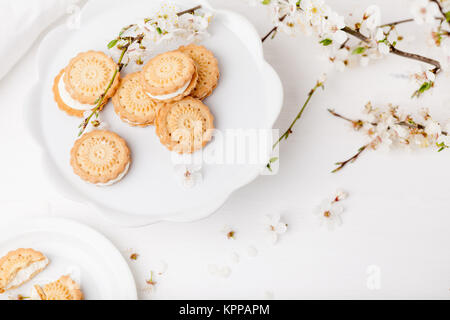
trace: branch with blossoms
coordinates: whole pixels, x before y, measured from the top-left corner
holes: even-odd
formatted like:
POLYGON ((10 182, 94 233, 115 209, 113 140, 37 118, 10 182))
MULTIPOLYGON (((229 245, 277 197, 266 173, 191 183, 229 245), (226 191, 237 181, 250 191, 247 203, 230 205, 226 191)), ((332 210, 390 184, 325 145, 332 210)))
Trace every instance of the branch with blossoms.
POLYGON ((122 29, 117 37, 108 43, 108 49, 113 50, 112 55, 118 55, 117 66, 108 86, 95 102, 92 110, 87 113, 83 121, 79 126, 79 131, 78 136, 82 135, 91 123, 94 127, 99 127, 100 123, 98 119, 106 98, 113 83, 124 67, 128 66, 130 63, 134 63, 138 66, 142 65, 149 56, 151 52, 151 48, 165 41, 176 39, 191 40, 206 35, 210 20, 212 16, 210 13, 203 11, 201 5, 182 11, 177 11, 176 7, 169 5, 163 5, 157 13, 153 16, 142 20, 137 23, 128 25, 122 29))
MULTIPOLYGON (((398 44, 406 38, 397 31, 397 25, 413 22, 432 26, 431 34, 437 46, 441 46, 444 39, 449 38, 450 32, 446 29, 449 25, 450 11, 445 9, 438 0, 416 0, 411 9, 413 18, 381 24, 381 12, 377 6, 371 6, 367 8, 359 20, 346 24, 344 17, 340 16, 325 4, 324 0, 264 0, 258 1, 269 8, 271 12, 273 27, 261 40, 273 39, 279 31, 289 34, 303 33, 307 35, 313 35, 318 38, 318 43, 328 50, 328 59, 338 70, 342 71, 356 63, 365 67, 371 60, 380 59, 389 54, 393 54, 405 58, 415 60, 430 65, 427 69, 412 75, 412 79, 418 82, 419 88, 413 92, 412 97, 418 97, 435 86, 436 77, 442 70, 441 63, 437 60, 417 54, 404 51, 398 48, 398 44), (357 41, 351 41, 354 37, 357 41)), ((298 114, 289 127, 275 144, 274 148, 283 140, 287 139, 293 131, 293 127, 300 118, 316 90, 317 85, 309 93, 298 114)), ((341 164, 345 165, 356 160, 369 146, 362 146, 355 156, 341 164)), ((272 158, 266 166, 271 171, 271 164, 279 159, 272 158)))
POLYGON ((415 119, 411 114, 401 114, 398 108, 391 105, 387 108, 383 109, 374 108, 370 102, 365 105, 366 120, 361 119, 353 120, 338 113, 331 109, 328 110, 330 114, 347 122, 351 125, 354 130, 364 133, 368 139, 368 142, 358 149, 358 152, 347 160, 335 163, 337 167, 332 171, 334 173, 340 171, 349 164, 355 162, 364 151, 371 150, 388 150, 393 146, 397 145, 405 147, 417 147, 424 148, 436 146, 438 153, 448 148, 448 130, 443 130, 440 124, 433 120, 427 109, 424 109, 419 113, 420 121, 415 119))
POLYGON ((260 3, 270 7, 274 26, 270 32, 263 37, 262 41, 275 36, 279 30, 289 34, 302 32, 308 35, 314 35, 318 38, 318 42, 325 47, 329 48, 329 60, 341 71, 355 62, 351 60, 359 60, 361 65, 367 65, 371 59, 379 59, 390 53, 402 57, 419 61, 430 65, 433 67, 414 75, 414 79, 419 82, 419 88, 413 93, 412 97, 418 97, 434 86, 436 76, 442 69, 440 62, 434 59, 398 49, 398 44, 405 38, 396 32, 397 25, 414 21, 420 24, 432 22, 436 24, 432 31, 432 36, 437 40, 436 45, 440 46, 443 37, 450 37, 450 32, 442 27, 450 18, 450 11, 446 11, 437 0, 418 0, 411 9, 414 15, 413 19, 407 19, 380 25, 381 14, 378 6, 370 6, 364 13, 361 19, 350 24, 346 25, 344 18, 333 11, 321 0, 265 0, 260 3), (356 38, 357 42, 351 44, 349 36, 356 38))
MULTIPOLYGON (((288 128, 279 138, 274 144, 272 148, 274 151, 278 145, 279 145, 281 141, 288 139, 291 134, 293 133, 293 129, 298 120, 302 117, 304 111, 310 102, 313 96, 319 88, 324 89, 324 84, 326 80, 326 75, 322 75, 322 77, 318 80, 317 80, 315 85, 309 92, 306 100, 303 104, 299 112, 292 122, 288 128)), ((272 173, 272 168, 271 166, 280 159, 277 157, 272 157, 269 161, 265 167, 272 173)))

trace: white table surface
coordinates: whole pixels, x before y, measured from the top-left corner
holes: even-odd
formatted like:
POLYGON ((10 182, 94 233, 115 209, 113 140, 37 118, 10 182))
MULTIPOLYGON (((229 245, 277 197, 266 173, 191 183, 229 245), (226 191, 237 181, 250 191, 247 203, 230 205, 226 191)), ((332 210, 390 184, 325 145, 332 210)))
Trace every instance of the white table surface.
MULTIPOLYGON (((432 150, 408 153, 398 150, 388 154, 366 153, 356 162, 338 174, 330 174, 334 162, 348 158, 358 149, 364 139, 349 129, 345 124, 327 114, 326 108, 333 107, 342 112, 357 117, 368 99, 377 104, 392 102, 414 110, 427 105, 437 120, 450 119, 450 102, 449 79, 444 74, 433 93, 420 100, 408 99, 415 86, 399 76, 417 67, 417 63, 393 56, 367 67, 330 75, 326 90, 315 97, 288 141, 282 143, 280 170, 275 176, 263 176, 234 194, 218 212, 204 220, 187 224, 163 223, 135 229, 122 228, 110 224, 92 208, 63 199, 41 173, 39 151, 27 135, 22 122, 22 102, 26 92, 35 79, 35 60, 39 39, 24 58, 0 83, 0 143, 1 147, 0 202, 1 224, 9 218, 47 216, 72 218, 95 228, 105 235, 127 256, 132 250, 140 255, 137 261, 129 261, 139 288, 145 288, 145 280, 163 259, 168 265, 167 273, 155 279, 158 283, 154 292, 140 291, 141 298, 160 299, 263 299, 272 295, 276 299, 319 298, 450 298, 450 210, 449 206, 450 176, 448 169, 449 151, 438 153, 432 150), (351 194, 345 203, 344 224, 331 232, 319 226, 312 210, 337 188, 343 188, 351 194), (267 245, 261 221, 263 215, 279 212, 289 226, 288 231, 275 246, 267 245), (210 264, 227 265, 233 270, 227 279, 214 276, 207 271, 210 264), (221 230, 228 224, 237 231, 235 240, 227 240, 221 230), (247 252, 250 245, 258 249, 257 257, 250 257, 247 252), (234 264, 229 257, 234 251, 240 255, 240 261, 234 264), (375 279, 376 286, 367 285, 375 279)), ((279 35, 264 44, 266 58, 278 72, 283 82, 286 97, 283 111, 276 124, 277 128, 286 128, 297 112, 299 105, 324 68, 317 57, 320 47, 310 38, 279 35)), ((328 0, 341 13, 360 12, 371 3, 379 4, 383 12, 383 22, 409 17, 409 0, 390 1, 328 0)), ((271 27, 264 7, 251 8, 239 0, 210 0, 216 7, 230 9, 245 15, 263 36, 271 27)), ((405 46, 425 54, 433 51, 413 43, 405 46)), ((419 27, 411 25, 402 27, 420 39, 419 27)))

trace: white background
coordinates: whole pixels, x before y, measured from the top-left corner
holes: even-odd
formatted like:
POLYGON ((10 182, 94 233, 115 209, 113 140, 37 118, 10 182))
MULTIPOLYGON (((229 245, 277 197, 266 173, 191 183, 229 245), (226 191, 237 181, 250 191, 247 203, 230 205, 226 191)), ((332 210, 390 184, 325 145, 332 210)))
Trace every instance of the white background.
MULTIPOLYGON (((145 288, 145 280, 163 259, 169 265, 166 274, 155 279, 158 283, 154 292, 140 291, 141 298, 162 299, 262 299, 272 295, 277 299, 320 298, 435 298, 448 299, 450 295, 450 211, 448 203, 450 179, 448 168, 450 157, 449 150, 438 154, 434 149, 408 153, 398 150, 388 154, 366 153, 359 160, 338 174, 330 174, 334 162, 348 158, 362 145, 363 139, 343 122, 328 115, 326 109, 330 107, 351 116, 358 117, 364 104, 370 100, 377 106, 391 102, 413 111, 423 106, 429 107, 436 120, 444 121, 450 118, 450 95, 448 75, 442 75, 434 92, 419 100, 408 99, 416 86, 402 76, 419 69, 417 63, 393 56, 367 67, 330 75, 324 92, 315 96, 290 138, 281 145, 280 171, 275 176, 263 176, 234 194, 218 212, 205 220, 186 224, 162 223, 138 229, 121 228, 110 224, 93 209, 61 198, 41 173, 39 151, 26 134, 22 120, 22 102, 28 89, 35 80, 35 61, 39 39, 24 58, 0 83, 0 142, 2 149, 0 159, 0 224, 8 218, 38 216, 52 216, 73 218, 97 229, 105 235, 128 257, 132 251, 140 255, 137 261, 129 261, 139 288, 145 288), (345 203, 344 224, 331 232, 319 226, 312 210, 338 188, 343 188, 351 194, 345 203), (284 221, 289 224, 288 231, 274 247, 266 243, 261 220, 264 214, 281 213, 284 221), (227 265, 233 271, 227 279, 210 275, 207 267, 212 264, 227 265), (236 229, 236 240, 227 240, 221 230, 228 225, 236 229), (367 285, 379 273, 379 289, 367 285), (229 257, 234 251, 240 255, 240 261, 234 264, 229 257), (251 257, 247 253, 250 246, 257 248, 257 257, 251 257)), ((313 39, 301 36, 294 38, 280 34, 273 40, 268 40, 264 45, 266 58, 281 76, 286 96, 283 111, 275 127, 285 129, 296 114, 308 91, 325 68, 318 56, 320 49, 313 39)), ((379 4, 383 13, 382 21, 387 22, 410 17, 408 0, 387 1, 327 0, 341 14, 360 13, 371 3, 379 4)), ((215 7, 230 9, 243 14, 254 24, 261 36, 271 28, 267 12, 262 6, 253 8, 238 0, 210 0, 215 7)), ((412 24, 400 29, 416 36, 415 42, 403 44, 401 48, 433 56, 433 51, 427 47, 420 28, 412 24)))

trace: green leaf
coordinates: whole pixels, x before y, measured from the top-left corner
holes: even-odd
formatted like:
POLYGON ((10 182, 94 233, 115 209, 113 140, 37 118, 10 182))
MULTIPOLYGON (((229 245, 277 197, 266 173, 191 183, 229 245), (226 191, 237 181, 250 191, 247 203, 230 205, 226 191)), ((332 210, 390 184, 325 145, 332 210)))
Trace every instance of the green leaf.
POLYGON ((417 97, 417 98, 421 96, 424 92, 432 88, 433 84, 432 80, 427 82, 424 82, 418 90, 413 93, 412 98, 417 97))
POLYGON ((352 53, 353 54, 361 54, 365 52, 366 48, 364 47, 358 47, 354 49, 352 53))
POLYGON ((118 43, 118 39, 113 39, 115 40, 110 41, 107 46, 109 49, 113 48, 118 43))
POLYGON ((450 22, 450 11, 449 11, 445 13, 446 20, 449 22, 450 22))
POLYGON ((443 142, 439 143, 436 143, 436 145, 439 149, 438 148, 438 152, 440 152, 447 148, 449 148, 449 146, 448 146, 443 142))
POLYGON ((278 161, 279 158, 278 157, 274 157, 269 160, 270 163, 274 163, 274 162, 278 161))
POLYGON ((327 46, 331 44, 332 44, 333 41, 331 39, 327 38, 322 40, 320 42, 318 42, 324 46, 327 46))
POLYGON ((430 82, 426 82, 422 84, 423 85, 419 88, 418 92, 419 90, 419 93, 422 93, 430 89, 431 87, 431 80, 430 82))
POLYGON ((162 31, 160 27, 157 27, 156 29, 159 34, 162 34, 162 31))
POLYGON ((262 2, 260 2, 264 5, 267 5, 271 3, 271 0, 262 0, 262 2))

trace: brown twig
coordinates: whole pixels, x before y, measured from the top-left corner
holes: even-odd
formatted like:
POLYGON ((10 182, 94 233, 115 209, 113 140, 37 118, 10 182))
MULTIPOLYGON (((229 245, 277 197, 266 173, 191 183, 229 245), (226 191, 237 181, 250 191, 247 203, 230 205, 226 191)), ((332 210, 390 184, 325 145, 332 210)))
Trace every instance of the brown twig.
POLYGON ((123 66, 122 61, 126 52, 131 44, 130 40, 124 47, 122 50, 122 52, 118 62, 117 65, 116 69, 107 87, 104 92, 99 98, 95 107, 92 111, 90 115, 86 118, 84 120, 80 126, 80 130, 78 136, 81 136, 87 127, 89 123, 92 118, 100 109, 103 104, 105 98, 113 84, 117 76, 120 72, 123 66))
MULTIPOLYGON (((274 27, 263 37, 262 37, 261 41, 263 42, 268 38, 275 32, 278 30, 278 27, 276 26, 274 27)), ((285 19, 287 15, 285 15, 278 20, 281 22, 285 19)))
POLYGON ((350 158, 346 160, 341 162, 337 162, 336 164, 338 167, 331 172, 334 173, 335 173, 341 170, 348 164, 353 162, 357 160, 357 159, 361 154, 363 152, 367 149, 369 145, 368 144, 363 146, 362 146, 355 155, 350 158))
POLYGON ((319 81, 316 84, 310 91, 307 98, 299 112, 287 130, 284 132, 273 146, 274 150, 278 144, 284 139, 287 139, 293 131, 293 128, 297 121, 301 118, 303 113, 310 101, 312 97, 318 88, 321 87, 323 88, 323 83, 319 81))
POLYGON ((413 22, 415 20, 412 18, 408 19, 406 19, 393 22, 380 25, 379 27, 382 28, 386 27, 390 27, 405 23, 413 22))
POLYGON ((435 67, 432 71, 433 73, 438 74, 441 70, 441 65, 439 61, 429 58, 420 55, 402 51, 396 48, 391 44, 390 45, 390 52, 393 54, 410 59, 420 61, 434 66, 435 67))
MULTIPOLYGON (((426 57, 420 55, 407 52, 398 49, 393 45, 389 43, 390 52, 393 54, 406 58, 415 60, 430 64, 434 66, 433 73, 438 74, 441 70, 441 65, 439 61, 426 57)), ((346 26, 342 30, 347 33, 359 39, 364 42, 369 44, 370 43, 370 39, 362 34, 358 31, 352 29, 346 26)))
POLYGON ((177 16, 181 16, 188 13, 192 13, 199 9, 200 9, 203 7, 200 5, 197 6, 183 11, 177 13, 177 16))
POLYGON ((445 12, 444 11, 442 6, 438 0, 430 0, 433 2, 437 4, 438 8, 444 19, 448 22, 447 16, 445 12))

